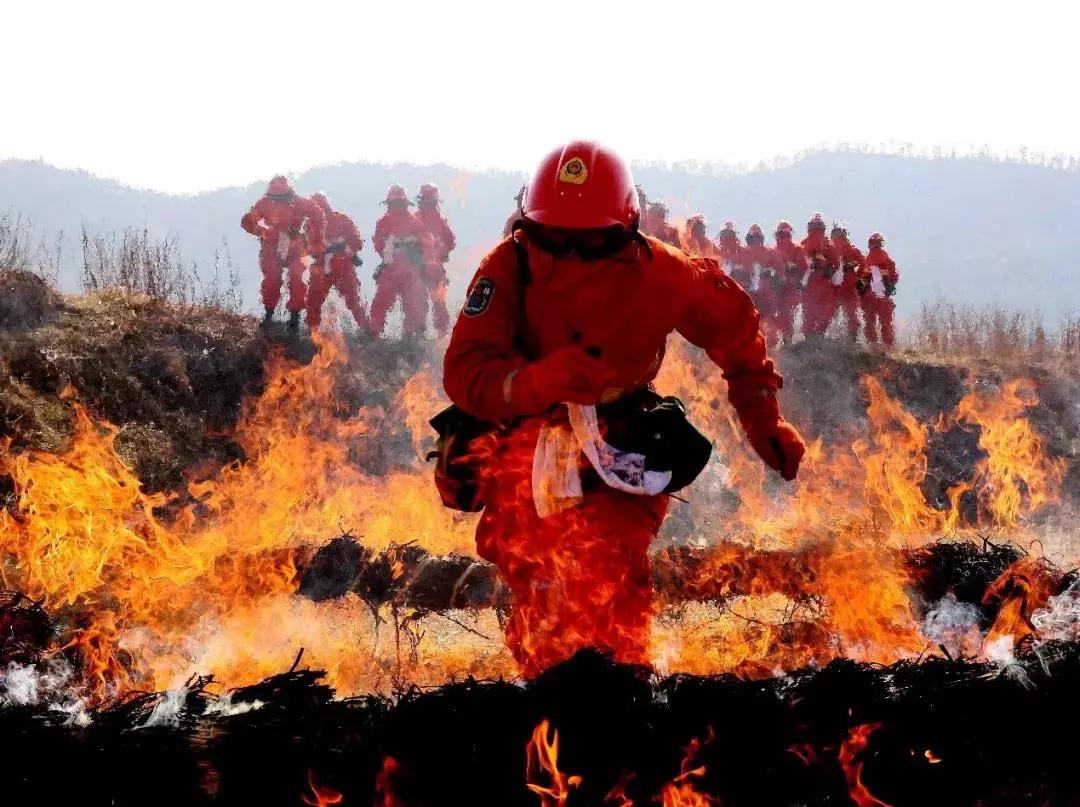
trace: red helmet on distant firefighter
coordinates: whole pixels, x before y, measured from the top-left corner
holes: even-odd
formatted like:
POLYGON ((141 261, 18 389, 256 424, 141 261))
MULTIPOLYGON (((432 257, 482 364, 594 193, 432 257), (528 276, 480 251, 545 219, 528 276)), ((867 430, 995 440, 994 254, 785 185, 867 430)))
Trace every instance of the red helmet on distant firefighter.
POLYGON ((876 246, 880 247, 884 245, 885 239, 883 235, 879 232, 874 232, 869 237, 867 246, 872 247, 876 246))
POLYGON ((847 227, 845 222, 835 222, 834 220, 830 235, 834 238, 838 236, 842 237, 846 241, 849 235, 847 227))
POLYGON ((820 213, 814 213, 810 220, 807 223, 807 230, 810 231, 818 230, 823 232, 827 229, 823 218, 820 213))
POLYGON ((719 233, 719 237, 722 239, 738 239, 738 234, 734 222, 730 221, 726 221, 719 233))
POLYGON ((405 207, 413 204, 409 198, 406 189, 402 186, 398 184, 394 184, 389 187, 383 203, 388 206, 405 207))
POLYGON ((702 214, 695 214, 687 219, 687 227, 690 232, 699 234, 703 234, 707 231, 708 223, 706 217, 702 214))
POLYGON ((426 206, 437 205, 441 200, 438 186, 432 183, 424 183, 419 188, 416 199, 417 204, 426 206))
POLYGON ((267 189, 267 195, 272 196, 284 196, 293 194, 294 192, 287 178, 281 174, 272 178, 267 189))
POLYGON ((764 244, 765 236, 761 226, 755 223, 751 225, 746 234, 746 241, 748 245, 760 245, 764 244))
POLYGON ((332 210, 327 197, 323 192, 320 191, 315 193, 310 197, 312 202, 313 202, 325 213, 329 214, 332 210))
POLYGON ((592 141, 573 141, 550 152, 540 163, 528 185, 522 204, 523 215, 530 221, 549 227, 572 229, 594 229, 618 225, 629 230, 636 227, 640 213, 637 194, 629 167, 615 152, 592 141))
POLYGON ((780 220, 777 224, 775 231, 775 235, 779 237, 782 236, 792 239, 794 231, 791 223, 785 220, 780 220))

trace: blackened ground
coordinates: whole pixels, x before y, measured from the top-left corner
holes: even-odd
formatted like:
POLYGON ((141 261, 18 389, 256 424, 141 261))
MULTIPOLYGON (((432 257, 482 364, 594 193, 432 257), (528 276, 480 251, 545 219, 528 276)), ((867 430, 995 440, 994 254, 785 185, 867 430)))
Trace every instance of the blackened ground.
POLYGON ((648 805, 679 772, 685 749, 695 737, 706 741, 694 764, 706 767, 697 788, 725 805, 849 805, 848 783, 839 760, 846 742, 864 726, 875 726, 853 761, 862 764, 862 782, 876 798, 890 805, 951 805, 1073 804, 1080 796, 1070 729, 1080 717, 1080 645, 1051 645, 1004 672, 989 666, 937 660, 885 668, 841 662, 781 679, 758 681, 680 676, 654 682, 643 672, 586 652, 526 685, 470 681, 427 692, 407 691, 396 702, 375 698, 336 701, 315 672, 297 671, 231 694, 232 706, 261 702, 261 708, 228 717, 203 712, 214 700, 195 683, 174 725, 142 727, 160 699, 155 695, 97 714, 88 728, 66 727, 39 707, 0 709, 1 769, 6 804, 105 806, 298 805, 309 790, 306 777, 344 794, 345 806, 373 804, 377 777, 389 755, 400 766, 388 783, 398 805, 434 807, 444 805, 539 805, 539 799, 525 787, 525 748, 534 727, 545 718, 560 732, 559 769, 584 778, 567 805, 600 805, 619 780, 627 781, 626 794, 636 805, 648 805))

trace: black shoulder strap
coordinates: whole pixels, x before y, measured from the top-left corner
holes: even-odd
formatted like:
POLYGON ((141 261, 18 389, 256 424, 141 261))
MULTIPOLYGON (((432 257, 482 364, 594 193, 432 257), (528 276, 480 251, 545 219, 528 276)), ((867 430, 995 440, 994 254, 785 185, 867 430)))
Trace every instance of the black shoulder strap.
POLYGON ((526 315, 525 310, 526 291, 532 280, 532 274, 529 262, 527 249, 514 238, 512 233, 511 238, 517 261, 518 289, 518 328, 515 337, 515 344, 518 350, 524 355, 528 355, 523 335, 523 327, 526 315))

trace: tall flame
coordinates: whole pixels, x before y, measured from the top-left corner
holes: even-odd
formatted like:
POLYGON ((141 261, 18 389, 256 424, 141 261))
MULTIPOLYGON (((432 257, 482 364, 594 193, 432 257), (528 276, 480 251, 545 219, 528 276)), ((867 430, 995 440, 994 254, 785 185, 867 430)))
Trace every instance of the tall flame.
POLYGON ((581 776, 563 774, 558 767, 559 737, 557 730, 550 731, 550 722, 545 718, 536 727, 526 748, 526 780, 528 789, 539 796, 541 807, 560 807, 566 803, 572 789, 580 786, 582 780, 581 776), (542 784, 545 779, 548 783, 542 784))

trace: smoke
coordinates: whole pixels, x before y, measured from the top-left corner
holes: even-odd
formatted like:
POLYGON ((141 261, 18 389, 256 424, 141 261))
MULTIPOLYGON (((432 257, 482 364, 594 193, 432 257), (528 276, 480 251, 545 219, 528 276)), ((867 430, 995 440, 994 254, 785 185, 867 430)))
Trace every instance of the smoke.
POLYGON ((42 665, 26 665, 12 663, 0 671, 0 709, 46 705, 50 710, 67 715, 64 725, 85 726, 91 722, 84 700, 73 697, 75 673, 69 663, 61 658, 55 658, 42 665))
POLYGON ((959 658, 976 654, 982 642, 982 634, 979 628, 980 611, 974 604, 958 601, 953 593, 949 592, 931 608, 920 629, 921 635, 934 644, 944 648, 952 658, 959 658))

